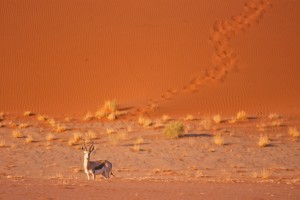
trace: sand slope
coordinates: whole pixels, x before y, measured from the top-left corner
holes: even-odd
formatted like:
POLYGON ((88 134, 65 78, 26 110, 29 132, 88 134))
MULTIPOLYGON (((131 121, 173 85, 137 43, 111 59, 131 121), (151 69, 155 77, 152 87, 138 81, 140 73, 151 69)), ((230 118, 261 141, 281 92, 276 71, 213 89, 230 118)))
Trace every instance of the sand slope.
POLYGON ((0 75, 0 110, 7 112, 21 112, 28 110, 52 114, 81 114, 89 110, 95 110, 107 99, 117 99, 122 105, 147 108, 149 104, 158 104, 160 108, 159 113, 183 114, 188 113, 231 113, 243 109, 253 113, 270 112, 299 113, 300 87, 299 78, 299 28, 298 24, 300 3, 296 1, 265 0, 261 1, 252 0, 244 1, 231 0, 226 2, 218 0, 200 1, 193 0, 185 1, 91 1, 34 1, 18 2, 3 0, 0 4, 0 39, 0 75))

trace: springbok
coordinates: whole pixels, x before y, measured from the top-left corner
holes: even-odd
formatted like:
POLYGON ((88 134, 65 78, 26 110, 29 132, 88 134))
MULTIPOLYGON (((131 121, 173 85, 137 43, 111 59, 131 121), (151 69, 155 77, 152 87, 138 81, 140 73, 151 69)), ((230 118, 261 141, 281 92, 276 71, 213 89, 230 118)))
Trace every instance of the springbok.
POLYGON ((93 141, 92 144, 89 148, 89 151, 87 148, 84 141, 82 148, 82 149, 84 153, 84 161, 83 166, 84 164, 84 170, 87 176, 88 180, 90 179, 90 174, 92 174, 94 181, 96 176, 96 175, 101 174, 106 179, 108 179, 111 173, 111 175, 113 175, 112 170, 112 163, 106 160, 92 161, 90 161, 90 154, 93 152, 94 148, 93 141))

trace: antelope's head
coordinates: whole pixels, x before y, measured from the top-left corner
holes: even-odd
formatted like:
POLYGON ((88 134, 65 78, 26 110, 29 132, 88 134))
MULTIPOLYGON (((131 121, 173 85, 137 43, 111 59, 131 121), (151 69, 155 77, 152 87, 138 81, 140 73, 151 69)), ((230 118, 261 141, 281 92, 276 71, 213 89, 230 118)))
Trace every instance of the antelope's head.
POLYGON ((94 146, 92 141, 92 144, 89 148, 88 150, 85 144, 85 141, 84 141, 82 146, 82 150, 84 154, 84 159, 89 160, 90 159, 90 155, 94 150, 94 146))

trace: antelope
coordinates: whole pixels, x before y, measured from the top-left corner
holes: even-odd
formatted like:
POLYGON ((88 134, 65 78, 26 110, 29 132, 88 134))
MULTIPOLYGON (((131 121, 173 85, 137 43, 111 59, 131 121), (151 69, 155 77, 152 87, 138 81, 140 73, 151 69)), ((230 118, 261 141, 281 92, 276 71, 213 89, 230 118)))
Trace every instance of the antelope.
POLYGON ((91 145, 88 150, 87 148, 84 141, 82 148, 84 155, 84 162, 83 164, 85 173, 86 173, 88 180, 90 180, 90 174, 92 174, 94 181, 96 177, 96 175, 100 174, 106 179, 108 179, 110 175, 110 174, 114 176, 112 172, 112 163, 106 160, 92 161, 90 161, 90 155, 94 150, 94 146, 92 141, 92 145, 91 145))

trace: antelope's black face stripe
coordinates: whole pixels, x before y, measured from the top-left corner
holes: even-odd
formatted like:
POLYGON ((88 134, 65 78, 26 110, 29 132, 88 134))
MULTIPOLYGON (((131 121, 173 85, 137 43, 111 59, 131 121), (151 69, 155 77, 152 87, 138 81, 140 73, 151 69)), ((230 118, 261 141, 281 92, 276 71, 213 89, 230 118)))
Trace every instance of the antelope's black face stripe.
POLYGON ((101 164, 96 167, 95 166, 95 170, 100 170, 104 167, 104 163, 101 164))

